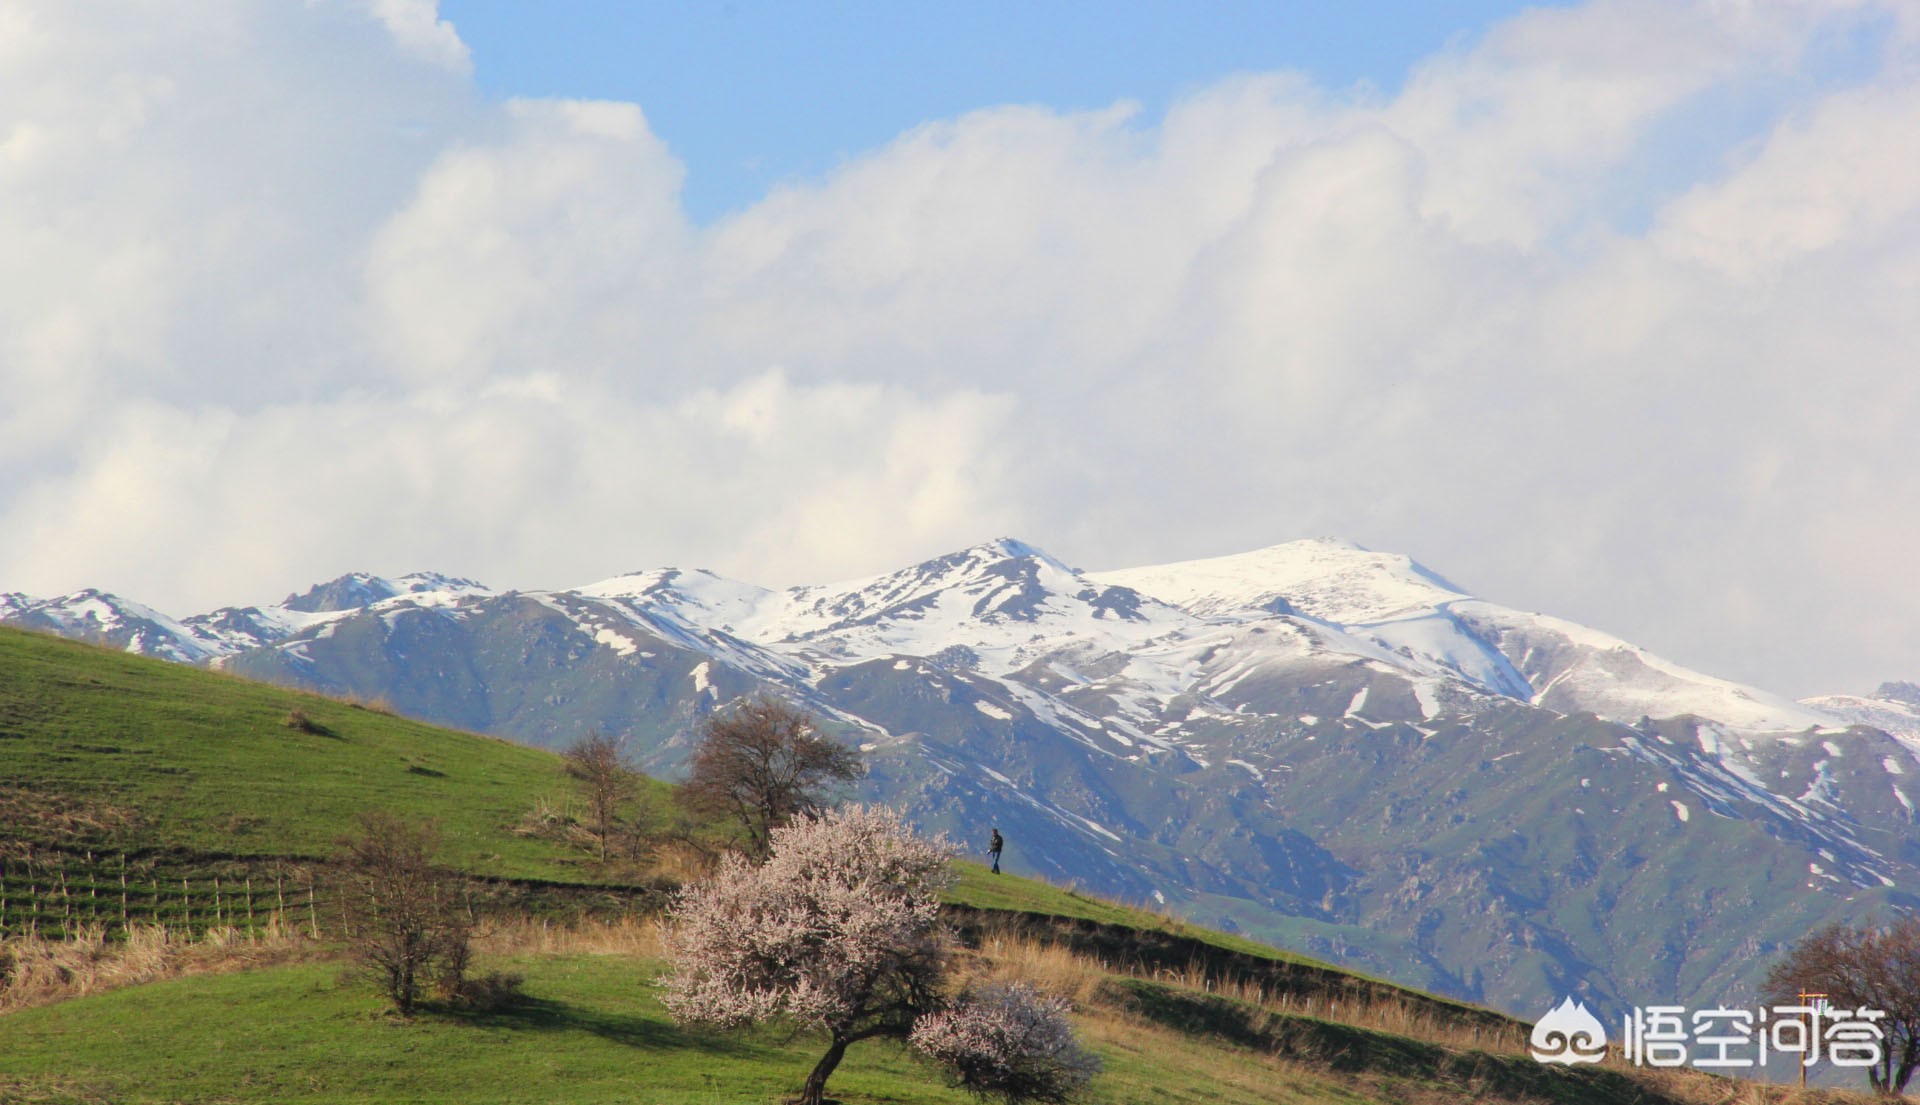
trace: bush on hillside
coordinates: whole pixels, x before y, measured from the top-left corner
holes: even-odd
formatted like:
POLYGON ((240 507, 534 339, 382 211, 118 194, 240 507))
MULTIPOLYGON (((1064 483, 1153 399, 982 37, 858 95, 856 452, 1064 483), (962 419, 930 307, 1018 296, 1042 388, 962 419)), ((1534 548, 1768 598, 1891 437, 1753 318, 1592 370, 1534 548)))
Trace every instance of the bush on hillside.
POLYGON ((1062 998, 1046 995, 1027 984, 1015 982, 964 994, 950 1007, 919 1018, 910 1034, 911 1045, 949 1070, 954 1083, 984 1098, 997 1097, 1011 1105, 1023 1102, 1063 1104, 1085 1087, 1100 1068, 1099 1060, 1076 1042, 1065 1016, 1071 1003, 1062 998))
POLYGON ((362 969, 403 1016, 411 1016, 429 984, 435 986, 443 997, 459 994, 470 960, 471 919, 459 892, 459 879, 437 863, 438 835, 433 824, 412 822, 385 811, 361 814, 359 833, 341 842, 339 902, 351 952, 362 969))
POLYGON ((628 765, 620 743, 596 731, 570 745, 562 754, 565 773, 578 783, 590 820, 590 826, 600 859, 604 863, 617 840, 623 841, 629 854, 637 851, 638 833, 622 816, 622 807, 634 800, 640 792, 640 776, 628 765))
POLYGON ((304 711, 296 708, 290 710, 284 721, 285 727, 295 731, 324 736, 333 736, 332 730, 309 715, 304 711))

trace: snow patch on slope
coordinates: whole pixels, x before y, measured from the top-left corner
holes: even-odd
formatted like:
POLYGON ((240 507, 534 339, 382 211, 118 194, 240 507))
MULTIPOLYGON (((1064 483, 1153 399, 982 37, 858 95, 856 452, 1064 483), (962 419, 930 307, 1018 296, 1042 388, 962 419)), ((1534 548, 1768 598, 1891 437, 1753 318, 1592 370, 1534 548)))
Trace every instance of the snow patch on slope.
POLYGON ((1088 579, 1124 586, 1204 617, 1219 617, 1254 610, 1271 610, 1279 599, 1303 615, 1340 625, 1375 623, 1425 615, 1447 601, 1467 597, 1458 589, 1405 556, 1374 552, 1353 544, 1327 538, 1289 542, 1248 553, 1154 566, 1090 573, 1088 579))

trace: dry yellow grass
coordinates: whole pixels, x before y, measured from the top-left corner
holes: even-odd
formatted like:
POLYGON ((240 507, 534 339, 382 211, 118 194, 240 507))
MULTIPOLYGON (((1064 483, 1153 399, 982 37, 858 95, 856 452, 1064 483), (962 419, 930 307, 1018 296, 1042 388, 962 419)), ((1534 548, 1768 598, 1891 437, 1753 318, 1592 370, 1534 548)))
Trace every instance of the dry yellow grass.
POLYGON ((156 925, 135 924, 119 939, 107 940, 103 927, 84 928, 74 938, 53 940, 30 936, 0 943, 0 1014, 111 989, 188 974, 225 972, 281 963, 317 953, 322 949, 274 914, 263 928, 251 934, 225 926, 190 934, 156 925))
POLYGON ((547 920, 516 916, 489 920, 474 934, 472 945, 475 953, 503 957, 534 955, 616 955, 647 959, 658 958, 664 954, 660 922, 655 918, 625 917, 609 920, 584 920, 569 924, 557 924, 547 920))
POLYGON ((1104 965, 1090 958, 1053 944, 1003 935, 991 935, 984 938, 979 948, 964 958, 960 974, 964 981, 1025 982, 1085 1006, 1092 1000, 1099 983, 1111 973, 1104 965))
POLYGON ((1617 1068, 1651 1091, 1693 1105, 1867 1105, 1887 1099, 1865 1091, 1801 1088, 1796 1085, 1779 1085, 1715 1077, 1687 1068, 1632 1067, 1614 1055, 1605 1064, 1617 1068))
MULTIPOLYGON (((1178 1034, 1100 1002, 1101 981, 1114 977, 1137 977, 1234 999, 1273 1013, 1314 1018, 1369 1029, 1438 1046, 1456 1052, 1475 1051, 1507 1056, 1527 1056, 1525 1029, 1477 1027, 1446 1021, 1413 1004, 1388 1001, 1358 1002, 1271 991, 1249 980, 1209 976, 1197 963, 1182 970, 1135 971, 1122 969, 1044 941, 995 933, 962 959, 963 981, 1025 981, 1072 1000, 1079 1009, 1078 1023, 1105 1046, 1138 1049, 1151 1039, 1155 1052, 1164 1053, 1178 1034)), ((1632 1067, 1615 1055, 1606 1063, 1645 1087, 1651 1099, 1678 1101, 1691 1105, 1862 1105, 1881 1100, 1866 1092, 1800 1088, 1717 1077, 1691 1069, 1632 1067)), ((1365 1086, 1365 1080, 1337 1075, 1310 1056, 1274 1056, 1268 1060, 1283 1077, 1276 1085, 1307 1087, 1343 1084, 1369 1095, 1380 1088, 1365 1086)), ((1434 1088, 1430 1094, 1414 1086, 1395 1085, 1391 1093, 1407 1097, 1407 1103, 1459 1101, 1459 1088, 1434 1088)))
POLYGON ((1047 942, 998 934, 985 937, 967 971, 973 976, 998 981, 1026 980, 1083 1005, 1091 1001, 1101 981, 1110 976, 1139 977, 1238 1000, 1274 1013, 1336 1021, 1455 1049, 1470 1049, 1499 1054, 1524 1054, 1527 1046, 1524 1031, 1518 1026, 1498 1029, 1450 1022, 1417 1005, 1386 1000, 1359 1002, 1312 994, 1303 995, 1273 990, 1253 980, 1211 975, 1197 962, 1179 970, 1140 971, 1120 968, 1047 942))
POLYGON ((712 875, 717 867, 720 852, 692 841, 668 839, 658 843, 652 851, 652 873, 684 885, 704 879, 712 875))

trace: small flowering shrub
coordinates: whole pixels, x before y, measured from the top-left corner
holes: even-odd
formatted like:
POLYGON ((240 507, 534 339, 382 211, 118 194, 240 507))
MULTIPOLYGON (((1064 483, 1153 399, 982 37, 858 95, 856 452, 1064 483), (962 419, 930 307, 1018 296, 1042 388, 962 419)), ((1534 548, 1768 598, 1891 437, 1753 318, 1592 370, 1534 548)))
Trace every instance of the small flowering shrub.
POLYGON ((1010 1105, 1026 1102, 1063 1103, 1087 1085, 1100 1068, 1099 1059, 1082 1048, 1074 1038, 1065 1015, 1070 1005, 1065 999, 1042 994, 1027 984, 1015 983, 965 995, 950 1008, 920 1017, 909 1036, 912 1046, 951 1071, 955 1083, 983 1097, 999 1097, 1010 1105))

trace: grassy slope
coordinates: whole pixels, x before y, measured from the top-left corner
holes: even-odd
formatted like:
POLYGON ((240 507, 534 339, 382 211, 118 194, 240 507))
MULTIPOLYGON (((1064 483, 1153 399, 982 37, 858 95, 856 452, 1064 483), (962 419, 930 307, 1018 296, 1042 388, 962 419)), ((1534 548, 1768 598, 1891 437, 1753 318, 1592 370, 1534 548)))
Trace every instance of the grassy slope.
MULTIPOLYGON (((531 1005, 511 1012, 478 1016, 426 1015, 411 1023, 395 1021, 365 989, 342 985, 337 965, 315 964, 155 983, 8 1015, 0 1024, 0 1100, 140 1103, 173 1101, 292 1102, 634 1102, 639 1103, 770 1102, 794 1090, 819 1053, 819 1041, 767 1032, 723 1035, 685 1031, 673 1025, 648 985, 659 964, 593 955, 527 958, 504 964, 527 974, 531 1005)), ((1389 1088, 1371 1090, 1307 1070, 1282 1066, 1260 1052, 1116 1017, 1083 1016, 1079 1027, 1108 1064, 1089 1101, 1116 1103, 1371 1102, 1401 1100, 1389 1088)), ((834 1096, 848 1103, 959 1103, 967 1100, 894 1045, 874 1041, 854 1048, 830 1085, 834 1096)))
MULTIPOLYGON (((507 832, 541 798, 565 792, 554 754, 472 734, 453 732, 328 699, 0 627, 0 785, 79 805, 84 820, 112 825, 126 815, 137 820, 110 833, 90 832, 85 844, 166 847, 221 854, 315 856, 326 854, 363 809, 380 808, 439 821, 449 860, 477 873, 546 878, 579 877, 577 856, 555 844, 507 832), (292 730, 285 722, 294 709, 310 716, 326 733, 292 730)), ((23 806, 16 790, 12 833, 60 844, 57 826, 23 806)))
MULTIPOLYGON (((16 788, 15 817, 0 828, 43 843, 60 843, 60 835, 19 801, 18 791, 89 810, 97 821, 132 814, 138 821, 107 836, 95 830, 84 843, 259 856, 316 856, 328 853, 359 811, 377 807, 440 822, 449 861, 474 873, 590 882, 592 869, 578 852, 508 831, 540 799, 558 800, 569 791, 555 754, 483 736, 446 730, 327 698, 155 661, 57 638, 0 627, 0 788, 16 788), (319 734, 289 728, 285 720, 298 709, 328 732, 319 734)), ((1135 928, 1172 930, 1230 950, 1290 961, 1300 959, 1265 945, 1016 876, 992 876, 983 865, 961 862, 951 900, 980 908, 1036 912, 1135 928)))
MULTIPOLYGON (((564 791, 553 754, 422 725, 344 703, 0 628, 0 832, 45 843, 111 833, 120 845, 261 856, 324 854, 359 810, 373 806, 440 820, 452 860, 479 873, 568 880, 592 874, 575 852, 508 832, 537 799, 564 791), (328 731, 305 733, 284 724, 298 708, 328 731), (84 814, 70 825, 38 816, 35 804, 84 814)), ((546 956, 505 964, 526 974, 534 1005, 510 1014, 473 1018, 437 1014, 406 1025, 387 1018, 368 991, 340 985, 338 965, 318 963, 154 983, 12 1014, 0 1020, 0 1101, 765 1101, 791 1090, 815 1057, 816 1042, 766 1036, 718 1038, 674 1028, 646 984, 660 964, 627 957, 546 956)), ((1093 1008, 1080 1024, 1109 1064, 1092 1100, 1114 1102, 1461 1100, 1459 1088, 1377 1072, 1361 1080, 1315 1061, 1276 1060, 1260 1047, 1113 1008, 1093 1008)), ((979 908, 1052 915, 1166 934, 1288 964, 1304 962, 1241 938, 1199 930, 1165 917, 962 863, 953 900, 979 908)), ((856 1050, 833 1083, 836 1094, 848 1102, 962 1101, 895 1048, 876 1043, 856 1050)))
POLYGON ((1283 962, 1327 966, 1321 962, 1245 938, 1192 925, 1172 915, 1117 903, 1037 880, 1011 875, 995 875, 983 864, 963 860, 955 863, 956 881, 946 896, 948 901, 981 909, 1025 912, 1079 919, 1129 928, 1168 932, 1232 951, 1283 962))

